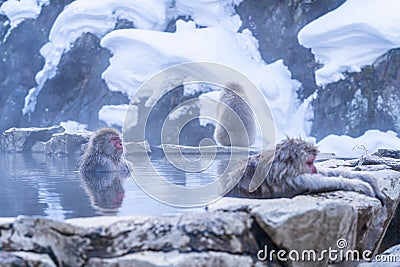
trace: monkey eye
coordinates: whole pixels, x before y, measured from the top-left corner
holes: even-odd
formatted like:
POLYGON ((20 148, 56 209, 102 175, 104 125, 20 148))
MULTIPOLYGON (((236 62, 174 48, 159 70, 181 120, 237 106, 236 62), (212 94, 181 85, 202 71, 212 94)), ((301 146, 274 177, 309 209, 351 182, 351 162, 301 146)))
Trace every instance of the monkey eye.
POLYGON ((116 141, 120 140, 119 139, 119 137, 115 136, 111 138, 111 140, 116 141))

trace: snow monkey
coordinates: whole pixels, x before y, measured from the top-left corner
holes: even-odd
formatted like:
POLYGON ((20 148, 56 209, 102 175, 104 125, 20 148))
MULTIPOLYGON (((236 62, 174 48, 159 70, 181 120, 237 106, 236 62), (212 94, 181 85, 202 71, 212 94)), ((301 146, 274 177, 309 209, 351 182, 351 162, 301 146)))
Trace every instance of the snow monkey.
POLYGON ((123 151, 123 147, 120 138, 119 132, 114 129, 110 128, 102 128, 95 132, 91 137, 85 152, 81 159, 79 168, 80 172, 92 172, 90 171, 98 172, 121 171, 126 171, 127 169, 125 161, 122 156, 123 151))
POLYGON ((318 172, 314 164, 318 149, 312 144, 300 139, 292 139, 288 138, 276 145, 275 158, 272 151, 267 151, 255 156, 250 157, 247 165, 233 171, 233 173, 244 173, 241 179, 236 185, 228 194, 227 196, 257 198, 267 198, 290 197, 302 194, 306 194, 326 192, 338 190, 353 191, 359 192, 371 197, 376 197, 384 204, 385 197, 380 191, 373 177, 363 174, 359 174, 341 169, 332 169, 326 168, 318 172), (272 164, 270 170, 261 170, 261 175, 267 176, 260 186, 253 192, 249 192, 249 185, 257 166, 261 164, 267 168, 272 160, 272 164))
POLYGON ((256 130, 256 125, 252 110, 246 102, 248 99, 243 88, 239 83, 233 82, 227 82, 222 92, 219 100, 220 102, 217 108, 218 124, 216 127, 214 137, 222 146, 248 146, 253 144, 255 140, 256 130), (239 117, 243 124, 243 125, 238 125, 237 117, 231 113, 235 113, 239 117), (224 128, 223 125, 229 130, 229 134, 224 128), (243 133, 243 126, 247 130, 243 133))

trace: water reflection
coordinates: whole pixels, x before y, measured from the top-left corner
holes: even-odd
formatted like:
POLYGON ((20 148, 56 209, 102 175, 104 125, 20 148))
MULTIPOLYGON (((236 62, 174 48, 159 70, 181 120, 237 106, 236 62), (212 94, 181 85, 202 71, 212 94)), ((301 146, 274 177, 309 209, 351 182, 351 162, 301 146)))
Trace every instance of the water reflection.
POLYGON ((247 158, 249 156, 241 151, 238 153, 232 153, 229 151, 215 154, 211 153, 201 153, 187 149, 187 152, 179 153, 182 151, 176 150, 171 150, 167 157, 159 153, 158 154, 152 153, 151 158, 146 155, 130 153, 125 155, 132 174, 136 180, 144 190, 162 202, 181 207, 197 207, 205 205, 219 199, 223 194, 228 192, 235 183, 231 183, 228 174, 232 169, 237 167, 238 163, 247 158))
MULTIPOLYGON (((60 220, 70 218, 103 215, 114 215, 118 216, 133 215, 149 215, 172 214, 187 212, 202 212, 205 208, 177 208, 162 203, 150 197, 140 188, 129 174, 115 172, 107 173, 94 173, 83 176, 77 171, 78 157, 52 157, 39 153, 19 153, 15 154, 5 153, 0 155, 0 217, 12 217, 20 215, 37 215, 60 220)), ((138 175, 162 197, 174 202, 187 203, 188 198, 200 197, 196 195, 175 195, 154 180, 154 173, 160 175, 169 183, 184 187, 193 188, 200 187, 216 182, 218 175, 226 169, 228 155, 218 155, 215 160, 206 170, 199 172, 186 172, 170 164, 166 158, 155 153, 151 158, 151 168, 147 165, 140 166, 145 161, 140 158, 136 159, 138 175)), ((190 168, 198 168, 203 167, 192 161, 190 168)), ((218 194, 217 186, 210 190, 209 194, 218 194)), ((198 155, 187 155, 188 159, 195 160, 198 155)), ((233 167, 243 156, 234 159, 233 167)))
POLYGON ((125 179, 128 178, 129 174, 122 172, 104 172, 96 173, 90 172, 92 173, 86 173, 82 175, 83 182, 84 188, 86 192, 90 198, 91 205, 95 208, 101 213, 107 215, 116 215, 123 201, 125 195, 125 191, 123 185, 125 179))
MULTIPOLYGON (((20 215, 42 216, 60 220, 70 218, 113 214, 117 216, 134 215, 153 215, 203 211, 203 208, 191 209, 176 208, 161 203, 147 195, 141 189, 132 178, 121 173, 100 173, 89 176, 82 176, 77 170, 78 157, 50 157, 43 154, 17 153, 18 154, 4 153, 0 155, 0 217, 12 217, 20 215)), ((205 183, 215 178, 215 173, 211 172, 206 175, 195 175, 189 179, 181 172, 166 165, 165 159, 161 158, 152 159, 153 165, 167 177, 170 182, 184 186, 205 183)), ((146 175, 146 168, 143 173, 146 175)))
POLYGON ((77 158, 55 157, 47 157, 42 154, 19 153, 15 154, 0 154, 0 217, 23 215, 39 215, 59 219, 74 217, 93 216, 99 214, 89 205, 84 204, 89 202, 87 195, 83 189, 80 177, 76 170, 77 158))

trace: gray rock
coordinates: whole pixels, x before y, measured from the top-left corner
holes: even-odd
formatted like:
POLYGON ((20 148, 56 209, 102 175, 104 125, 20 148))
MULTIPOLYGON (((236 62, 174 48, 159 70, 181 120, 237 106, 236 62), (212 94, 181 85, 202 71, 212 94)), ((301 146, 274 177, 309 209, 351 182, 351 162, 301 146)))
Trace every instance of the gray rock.
MULTIPOLYGON (((90 258, 110 258, 121 257, 131 253, 151 251, 165 252, 174 251, 185 254, 191 252, 222 252, 222 256, 201 254, 199 261, 215 258, 221 258, 221 261, 229 261, 229 254, 254 254, 258 249, 257 243, 250 229, 252 221, 246 213, 240 212, 231 213, 215 212, 200 214, 188 214, 180 216, 136 216, 128 218, 116 218, 109 220, 101 218, 94 218, 96 222, 91 225, 93 218, 67 221, 68 223, 39 218, 20 217, 11 223, 0 224, 0 239, 1 249, 9 251, 26 251, 51 254, 56 260, 56 264, 64 266, 81 266, 90 258)), ((197 257, 194 253, 193 259, 197 257)))
MULTIPOLYGON (((398 208, 392 216, 393 216, 389 226, 387 227, 387 231, 385 236, 381 244, 381 250, 387 249, 397 244, 400 244, 400 208, 398 208)), ((379 157, 375 155, 368 155, 362 164, 378 164, 376 165, 371 165, 375 168, 384 167, 388 169, 391 169, 399 171, 400 169, 400 160, 395 158, 387 157, 379 157)), ((364 165, 357 167, 362 170, 366 169, 369 165, 364 165)), ((386 185, 386 188, 391 188, 391 185, 386 185)), ((394 183, 398 183, 398 181, 393 181, 394 183)))
MULTIPOLYGON (((321 250, 337 249, 337 243, 341 240, 345 240, 346 244, 345 250, 360 250, 359 243, 364 239, 369 229, 361 229, 372 222, 366 222, 364 217, 370 218, 370 220, 380 220, 377 215, 377 211, 380 207, 379 202, 374 202, 373 207, 369 210, 357 208, 360 203, 368 203, 363 205, 369 206, 371 204, 367 197, 361 196, 361 199, 355 203, 352 202, 359 197, 357 193, 347 192, 340 192, 339 197, 334 195, 321 195, 317 201, 314 196, 299 196, 292 199, 273 199, 265 200, 243 199, 231 199, 227 198, 209 207, 211 211, 217 210, 232 211, 247 210, 254 217, 257 224, 262 230, 264 237, 260 235, 259 239, 266 248, 263 250, 270 252, 273 250, 278 251, 282 250, 286 252, 295 251, 301 254, 305 251, 315 251, 316 258, 320 257, 321 250), (343 201, 339 198, 345 196, 349 199, 343 201)), ((325 256, 324 260, 291 262, 290 266, 327 266, 329 258, 325 256)), ((272 258, 269 253, 267 259, 272 258)), ((389 218, 381 218, 384 220, 389 218)))
MULTIPOLYGON (((12 30, 7 38, 3 39, 10 27, 10 23, 4 23, 5 21, 9 22, 6 16, 1 15, 0 32, 2 42, 0 46, 0 55, 1 59, 0 68, 0 81, 1 85, 0 106, 0 133, 11 127, 23 127, 33 126, 45 127, 53 124, 47 120, 42 124, 31 124, 27 115, 25 122, 21 111, 24 106, 25 99, 30 89, 36 86, 35 75, 42 69, 44 62, 43 56, 40 55, 40 50, 44 44, 48 42, 49 34, 51 27, 59 13, 63 10, 65 5, 69 4, 73 0, 57 0, 43 7, 38 18, 25 20, 12 30)), ((58 98, 55 94, 53 97, 58 98)), ((40 105, 46 103, 38 103, 40 105)))
MULTIPOLYGON (((400 173, 391 169, 388 165, 364 165, 353 167, 357 161, 342 161, 334 160, 316 164, 318 165, 326 167, 334 165, 340 165, 340 161, 351 170, 357 169, 360 174, 364 172, 373 175, 376 179, 379 187, 386 197, 385 206, 374 216, 376 217, 370 225, 366 226, 369 233, 358 243, 364 243, 363 249, 368 249, 374 251, 374 255, 378 254, 378 250, 386 249, 389 246, 395 244, 400 241, 398 237, 398 219, 396 224, 392 221, 400 217, 397 206, 398 206, 400 199, 400 190, 398 181, 400 173)), ((355 203, 358 210, 361 209, 365 210, 372 209, 365 203, 355 203)), ((333 192, 329 195, 339 195, 341 192, 333 192)), ((363 220, 368 219, 368 216, 362 216, 363 220)), ((362 228, 363 233, 367 231, 362 228)), ((346 192, 345 195, 349 195, 346 192)))
MULTIPOLYGON (((84 33, 72 44, 70 49, 63 54, 57 67, 57 74, 52 78, 46 81, 37 97, 37 104, 35 109, 32 113, 23 115, 19 123, 23 123, 29 125, 39 125, 58 124, 64 121, 73 120, 88 125, 88 129, 96 129, 107 126, 105 123, 99 120, 98 116, 93 116, 93 114, 98 114, 99 110, 105 105, 116 105, 129 103, 128 97, 120 92, 110 91, 107 86, 101 75, 108 66, 110 57, 110 52, 106 49, 100 46, 100 38, 91 33, 84 33)), ((49 24, 45 27, 50 27, 53 25, 49 24)), ((51 6, 56 3, 50 3, 51 6)))
POLYGON ((45 153, 46 151, 46 142, 43 142, 39 141, 37 142, 32 146, 31 151, 31 152, 36 153, 45 153))
POLYGON ((292 74, 293 78, 299 81, 303 84, 302 88, 298 92, 301 99, 307 98, 316 88, 314 73, 317 64, 310 50, 306 49, 299 44, 297 38, 298 32, 306 25, 317 18, 335 9, 342 4, 345 0, 315 0, 311 1, 295 0, 286 1, 272 0, 267 1, 251 0, 242 1, 237 8, 237 12, 240 16, 243 22, 242 29, 250 29, 259 42, 259 49, 262 57, 268 64, 282 58, 292 74))
MULTIPOLYGON (((45 267, 55 267, 57 266, 51 259, 48 254, 41 254, 29 252, 13 252, 12 254, 20 258, 24 261, 25 266, 45 267)), ((19 265, 17 266, 22 266, 20 265, 19 265)))
POLYGON ((64 132, 59 134, 54 134, 50 140, 45 143, 45 153, 53 155, 69 155, 78 153, 81 154, 81 146, 89 141, 90 137, 92 133, 88 132, 89 133, 68 133, 64 132))
POLYGON ((388 149, 377 149, 379 150, 372 155, 375 155, 381 157, 387 157, 391 158, 400 159, 400 150, 388 149))
MULTIPOLYGON (((314 115, 312 134, 319 140, 330 134, 359 136, 369 129, 379 129, 383 131, 391 130, 400 133, 400 110, 399 105, 400 93, 398 89, 400 78, 398 71, 398 65, 400 61, 400 49, 392 49, 377 59, 373 65, 363 67, 360 73, 344 73, 344 79, 317 90, 317 98, 313 101, 314 115)), ((315 71, 319 66, 310 50, 305 48, 298 44, 297 36, 301 28, 321 16, 335 9, 345 2, 344 0, 321 0, 301 1, 297 0, 283 1, 273 0, 269 1, 247 0, 241 2, 236 9, 243 22, 242 29, 250 29, 259 42, 259 49, 262 57, 268 64, 282 58, 295 79, 302 83, 302 87, 298 90, 299 98, 304 99, 316 92, 315 71)))
POLYGON ((363 267, 397 267, 399 266, 400 258, 400 245, 396 245, 396 246, 390 248, 378 255, 370 262, 364 262, 356 266, 363 267))
POLYGON ((393 49, 388 52, 376 60, 373 65, 363 67, 361 72, 353 73, 344 73, 344 79, 334 83, 329 84, 322 90, 318 90, 318 95, 313 102, 314 112, 314 120, 311 134, 319 140, 329 134, 344 135, 349 135, 355 137, 362 135, 366 130, 373 129, 378 129, 384 131, 391 130, 400 133, 400 111, 399 107, 400 93, 398 86, 400 78, 397 65, 400 61, 400 49, 393 49))
POLYGON ((400 159, 395 158, 378 156, 376 154, 372 154, 370 155, 366 155, 357 160, 349 161, 354 163, 352 164, 358 168, 356 169, 363 170, 363 166, 371 167, 369 168, 372 172, 375 165, 382 165, 386 166, 390 169, 397 170, 395 171, 400 171, 400 159))
MULTIPOLYGON (((51 126, 53 127, 41 128, 11 128, 2 133, 1 140, 1 149, 6 152, 14 152, 31 151, 32 147, 38 142, 44 142, 49 140, 53 134, 57 133, 61 133, 65 131, 64 127, 58 126, 51 126)), ((37 149, 37 144, 34 148, 37 149)))
POLYGON ((0 265, 1 267, 14 266, 28 266, 21 257, 18 256, 12 253, 4 252, 0 251, 0 265))
POLYGON ((145 252, 141 252, 115 258, 92 258, 88 260, 88 265, 96 267, 97 266, 106 267, 113 266, 126 267, 135 266, 158 267, 176 266, 177 267, 206 266, 225 267, 227 266, 232 267, 253 266, 255 261, 249 256, 236 255, 220 252, 210 252, 206 253, 202 252, 182 253, 175 251, 163 253, 164 252, 156 252, 149 251, 145 252))
POLYGON ((45 219, 22 217, 18 217, 13 223, 0 226, 1 235, 0 239, 2 244, 2 250, 6 249, 10 251, 26 251, 49 254, 54 256, 57 260, 56 264, 63 266, 79 266, 84 264, 84 257, 82 257, 83 251, 89 243, 89 239, 84 237, 84 233, 81 229, 62 222, 59 222, 45 219))

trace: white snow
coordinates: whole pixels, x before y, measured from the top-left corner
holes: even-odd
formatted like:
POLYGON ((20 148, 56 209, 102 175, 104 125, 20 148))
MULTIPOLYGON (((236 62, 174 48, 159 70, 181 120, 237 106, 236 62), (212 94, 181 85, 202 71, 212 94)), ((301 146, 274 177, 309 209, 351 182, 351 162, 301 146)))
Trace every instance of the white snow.
POLYGON ((232 5, 240 3, 241 0, 226 0, 222 1, 206 0, 197 1, 179 0, 138 0, 134 1, 128 0, 77 0, 66 6, 55 21, 49 35, 49 42, 44 45, 40 51, 41 55, 45 58, 45 65, 36 75, 37 86, 31 89, 26 98, 23 110, 23 115, 35 111, 36 99, 45 82, 55 76, 57 71, 57 67, 63 53, 67 52, 75 41, 84 33, 91 33, 100 38, 114 29, 116 22, 121 19, 125 19, 132 22, 136 28, 140 29, 160 31, 164 30, 169 21, 179 16, 192 16, 199 20, 199 26, 211 17, 207 14, 206 10, 214 10, 215 19, 210 21, 205 25, 211 25, 214 23, 230 28, 240 28, 241 22, 237 15, 234 19, 233 17, 233 9, 232 5), (188 3, 195 3, 193 6, 188 3))
POLYGON ((53 126, 49 127, 31 127, 19 128, 13 127, 8 129, 3 133, 21 132, 32 132, 46 130, 50 131, 58 128, 58 126, 53 126))
MULTIPOLYGON (((173 33, 149 31, 138 29, 126 29, 109 32, 101 41, 101 45, 110 50, 113 55, 110 61, 110 65, 102 75, 110 90, 121 91, 132 96, 141 84, 155 74, 167 67, 184 62, 207 61, 226 65, 239 71, 251 79, 264 93, 269 103, 278 127, 278 138, 286 135, 307 136, 310 122, 307 108, 299 108, 301 104, 297 99, 296 91, 300 86, 299 82, 291 79, 291 74, 281 60, 268 65, 262 60, 258 50, 258 43, 248 30, 241 33, 234 33, 224 28, 211 27, 207 28, 197 28, 193 22, 177 21, 177 30, 173 33), (287 116, 287 114, 298 114, 295 116, 287 116)), ((159 98, 162 92, 155 90, 149 93, 151 101, 159 98)))
POLYGON ((121 127, 123 126, 126 112, 128 109, 128 105, 124 104, 126 105, 107 105, 103 106, 101 110, 99 112, 99 119, 107 123, 108 126, 116 126, 121 127))
POLYGON ((321 152, 332 152, 336 154, 336 156, 343 157, 359 157, 367 153, 371 153, 375 152, 379 149, 377 148, 400 149, 400 140, 396 133, 392 131, 383 132, 378 130, 368 130, 361 137, 354 138, 344 135, 339 136, 335 135, 330 135, 326 137, 317 144, 321 152), (366 151, 363 151, 365 147, 366 151))
POLYGON ((323 86, 335 82, 343 78, 343 72, 359 72, 363 66, 372 64, 377 58, 389 50, 400 46, 400 1, 396 0, 348 0, 336 9, 306 25, 298 34, 298 39, 301 45, 311 50, 318 62, 324 66, 316 71, 316 84, 323 86))
POLYGON ((82 0, 78 0, 73 2, 64 9, 55 21, 49 35, 49 42, 44 45, 40 51, 41 55, 45 58, 45 64, 42 70, 37 73, 35 78, 37 83, 37 87, 33 87, 26 98, 23 113, 26 114, 34 111, 36 104, 36 98, 44 84, 47 80, 55 76, 59 62, 63 53, 67 52, 70 48, 72 43, 78 39, 84 33, 91 33, 100 38, 115 27, 116 22, 120 19, 125 19, 133 22, 135 26, 145 29, 163 30, 167 22, 165 13, 166 7, 165 1, 159 0, 139 0, 135 1, 127 0, 104 0, 100 1, 82 0))
POLYGON ((182 105, 173 110, 169 113, 167 118, 172 121, 175 120, 179 119, 182 116, 186 114, 191 111, 190 110, 191 106, 189 105, 182 105))
POLYGON ((190 17, 197 25, 213 27, 220 27, 227 28, 234 32, 238 30, 242 23, 240 17, 235 14, 234 6, 239 4, 244 0, 224 0, 220 1, 210 0, 200 0, 195 1, 191 0, 175 0, 175 17, 182 15, 190 16, 190 17))
POLYGON ((0 14, 7 16, 10 22, 11 30, 16 27, 22 22, 26 19, 36 19, 39 15, 43 6, 49 4, 50 0, 10 0, 3 2, 0 8, 0 14))
MULTIPOLYGON (((197 1, 187 0, 76 0, 66 7, 56 19, 49 36, 49 42, 41 48, 41 53, 45 60, 44 68, 36 74, 37 86, 31 89, 25 100, 24 114, 34 111, 37 97, 44 83, 55 75, 61 57, 82 34, 89 32, 101 39, 101 45, 111 51, 110 67, 102 74, 109 89, 122 92, 132 98, 139 86, 147 79, 165 68, 179 63, 195 61, 206 61, 224 64, 241 72, 250 78, 262 91, 268 101, 276 124, 277 142, 286 136, 309 138, 312 122, 313 112, 310 104, 315 94, 302 102, 297 99, 296 92, 302 84, 291 78, 291 74, 281 59, 268 65, 262 60, 258 48, 258 42, 249 29, 238 30, 242 23, 234 8, 243 0, 201 0, 197 1), (114 30, 116 22, 120 19, 131 20, 137 29, 114 30), (189 22, 179 20, 176 24, 177 28, 175 32, 163 32, 168 23, 179 17, 185 17, 189 22)), ((371 64, 381 55, 392 48, 399 47, 400 37, 400 2, 395 0, 347 0, 342 6, 308 24, 299 32, 298 39, 303 46, 311 48, 318 62, 322 63, 323 67, 316 71, 316 82, 322 86, 341 79, 344 71, 359 71, 363 66, 371 64)), ((325 152, 333 152, 341 156, 360 156, 360 149, 352 150, 355 145, 363 145, 371 152, 381 146, 398 147, 400 140, 393 132, 382 132, 370 130, 359 138, 351 138, 347 136, 329 136, 319 142, 321 150, 325 152)), ((0 9, 10 20, 13 27, 25 18, 35 18, 41 11, 37 8, 49 3, 48 1, 20 0, 22 1, 9 0, 4 2, 0 9)), ((110 126, 122 126, 126 105, 104 106, 97 115, 110 126)), ((156 90, 148 93, 149 101, 158 98, 162 92, 156 90)), ((185 95, 195 92, 200 88, 195 86, 186 86, 185 95)), ((200 99, 210 97, 215 100, 220 92, 212 92, 200 97, 200 99)), ((130 121, 134 126, 137 122, 137 115, 133 114, 130 121)), ((211 113, 204 106, 201 110, 202 115, 211 113)), ((68 127, 79 129, 81 126, 67 123, 68 127)))
POLYGON ((60 123, 60 127, 61 125, 65 130, 65 132, 70 133, 83 132, 87 132, 87 126, 86 124, 82 124, 78 122, 69 120, 70 121, 62 122, 60 123))

